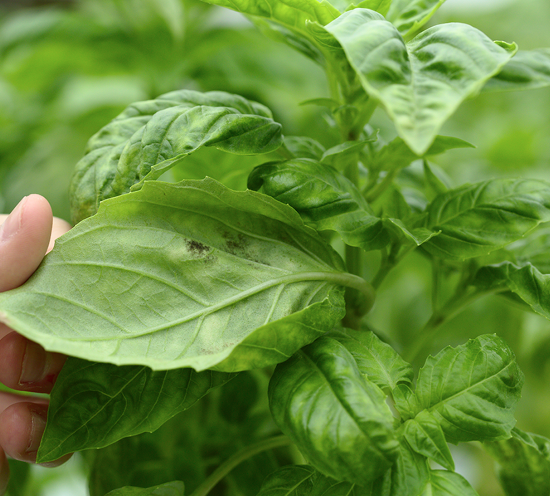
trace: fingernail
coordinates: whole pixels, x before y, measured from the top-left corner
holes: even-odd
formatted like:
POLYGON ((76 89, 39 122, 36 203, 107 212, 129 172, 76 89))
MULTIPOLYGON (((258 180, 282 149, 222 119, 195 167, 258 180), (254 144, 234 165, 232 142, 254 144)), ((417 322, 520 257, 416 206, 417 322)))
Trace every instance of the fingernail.
POLYGON ((26 449, 26 453, 28 454, 37 452, 46 426, 46 412, 42 410, 34 409, 31 412, 31 433, 29 441, 26 449))
POLYGON ((0 241, 5 241, 14 235, 18 232, 21 226, 21 221, 23 209, 25 203, 28 197, 24 197, 14 209, 4 222, 0 227, 0 241))
POLYGON ((28 385, 40 381, 44 378, 47 361, 47 355, 45 350, 39 345, 31 341, 27 341, 24 354, 19 382, 20 385, 28 385))

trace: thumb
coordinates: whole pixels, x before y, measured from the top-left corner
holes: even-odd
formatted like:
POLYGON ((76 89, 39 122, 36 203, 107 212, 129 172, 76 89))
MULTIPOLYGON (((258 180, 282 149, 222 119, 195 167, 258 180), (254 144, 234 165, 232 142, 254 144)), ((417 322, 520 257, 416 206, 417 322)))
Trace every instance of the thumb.
POLYGON ((49 245, 53 219, 51 208, 46 199, 38 195, 31 195, 22 199, 0 227, 0 292, 15 288, 23 284, 34 272, 42 260, 49 245))

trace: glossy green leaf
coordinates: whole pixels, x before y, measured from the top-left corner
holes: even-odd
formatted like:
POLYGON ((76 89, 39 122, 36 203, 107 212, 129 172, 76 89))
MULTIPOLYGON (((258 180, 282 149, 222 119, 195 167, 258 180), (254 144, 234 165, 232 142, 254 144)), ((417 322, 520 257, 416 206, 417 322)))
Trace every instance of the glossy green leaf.
POLYGON ((60 373, 51 395, 48 422, 37 456, 39 463, 53 461, 69 453, 86 449, 106 447, 125 437, 154 431, 176 414, 189 408, 211 389, 223 384, 232 378, 231 374, 208 371, 198 373, 189 368, 155 372, 144 366, 118 366, 110 364, 89 362, 70 357, 60 373))
POLYGON ((550 440, 538 435, 526 433, 514 428, 511 439, 496 442, 484 443, 484 447, 499 464, 498 477, 507 496, 525 495, 534 496, 547 496, 550 492, 550 440))
POLYGON ((295 159, 290 161, 264 164, 254 169, 249 178, 249 188, 261 191, 281 202, 289 204, 300 213, 305 222, 320 231, 327 230, 336 231, 348 245, 363 247, 366 251, 382 247, 390 241, 383 229, 382 221, 374 215, 370 207, 352 182, 332 167, 308 159, 295 159))
POLYGON ((407 421, 404 425, 404 437, 414 451, 434 461, 446 469, 454 471, 455 468, 453 459, 441 427, 438 422, 429 411, 423 410, 413 419, 407 421))
POLYGON ((105 496, 184 496, 184 483, 179 481, 175 481, 149 488, 129 487, 129 486, 111 491, 105 496))
POLYGON ((513 256, 518 265, 525 265, 530 263, 534 266, 543 274, 550 274, 550 258, 548 254, 550 251, 550 227, 546 224, 536 229, 532 234, 516 242, 508 247, 509 251, 513 256))
POLYGON ((320 160, 325 152, 325 148, 317 141, 309 137, 297 136, 284 136, 283 149, 293 158, 307 158, 315 160, 320 160))
POLYGON ((339 161, 343 159, 345 160, 361 151, 367 142, 371 142, 376 140, 377 137, 354 141, 347 141, 333 147, 325 151, 320 161, 325 164, 331 165, 337 167, 339 161))
POLYGON ((266 107, 238 96, 220 92, 201 93, 193 91, 182 90, 162 95, 154 100, 135 103, 130 106, 89 140, 84 156, 77 165, 72 179, 70 192, 72 219, 75 224, 96 212, 100 201, 129 192, 131 187, 145 179, 155 179, 189 154, 203 146, 213 146, 227 152, 243 155, 265 153, 276 149, 281 143, 281 126, 272 120, 270 111, 266 107))
POLYGON ((407 36, 416 32, 429 21, 433 15, 446 0, 393 0, 390 10, 387 17, 396 27, 403 36, 407 36))
POLYGON ((441 231, 439 235, 424 244, 424 248, 433 254, 442 258, 463 259, 484 255, 519 239, 541 223, 550 220, 550 184, 543 181, 524 179, 495 179, 460 187, 438 196, 428 205, 426 227, 434 231, 441 231))
POLYGON ((434 172, 426 160, 423 160, 423 168, 425 180, 425 191, 427 199, 431 201, 438 195, 443 194, 447 192, 449 188, 434 172))
POLYGON ((294 210, 266 196, 253 192, 234 192, 210 179, 172 184, 148 181, 142 190, 103 202, 97 215, 81 223, 56 242, 56 246, 25 286, 0 295, 1 318, 13 328, 48 349, 94 361, 145 365, 157 370, 191 367, 200 370, 215 367, 230 372, 279 363, 335 325, 343 316, 343 285, 366 284, 363 280, 343 272, 342 260, 314 231, 306 227, 294 210))
POLYGON ((490 78, 501 70, 516 50, 515 44, 504 46, 494 43, 482 33, 469 25, 452 23, 431 27, 406 44, 398 30, 378 13, 365 9, 356 9, 345 13, 324 28, 340 42, 351 65, 357 73, 366 92, 381 103, 394 123, 400 136, 417 155, 423 155, 429 148, 443 124, 466 98, 476 94, 490 78))
MULTIPOLYGON (((412 151, 399 136, 379 150, 371 160, 370 167, 379 171, 391 171, 404 168, 421 157, 412 151)), ((442 154, 451 149, 464 148, 474 148, 473 145, 461 139, 447 136, 437 136, 429 149, 425 152, 423 156, 432 156, 442 154)))
POLYGON ((272 377, 269 388, 270 407, 275 421, 284 433, 288 435, 312 465, 323 474, 336 479, 364 485, 379 477, 391 467, 397 455, 398 446, 392 426, 393 418, 382 391, 361 374, 353 357, 341 343, 328 337, 322 337, 297 353, 288 361, 278 365, 272 377))
POLYGON ((362 494, 362 488, 356 488, 353 484, 334 480, 323 475, 310 466, 306 465, 290 465, 282 468, 269 475, 262 485, 261 489, 257 496, 349 496, 362 494))
POLYGON ((476 274, 473 284, 483 289, 506 289, 510 290, 530 306, 533 311, 550 319, 550 274, 542 274, 537 268, 530 264, 519 266, 510 262, 504 262, 497 265, 491 265, 482 267, 476 274))
POLYGON ((483 335, 455 348, 449 346, 433 357, 429 356, 419 373, 416 390, 416 395, 420 409, 427 409, 440 424, 447 440, 452 443, 482 440, 496 440, 508 438, 515 424, 514 411, 520 396, 524 378, 516 362, 514 354, 502 339, 495 335, 483 335))
POLYGON ((430 482, 422 494, 422 496, 479 496, 466 479, 459 474, 450 471, 442 470, 432 470, 430 473, 430 482))
POLYGON ((372 483, 366 486, 365 496, 430 496, 424 492, 429 480, 430 473, 427 459, 412 450, 405 440, 401 439, 397 459, 393 466, 381 477, 372 483))
POLYGON ((490 79, 483 88, 483 92, 497 91, 519 90, 541 88, 550 85, 550 49, 545 48, 528 51, 519 50, 513 58, 505 65, 501 71, 490 79))
POLYGON ((328 335, 343 345, 353 356, 361 373, 368 379, 382 389, 386 388, 393 390, 399 383, 411 384, 413 377, 413 370, 411 365, 404 361, 396 351, 389 345, 383 342, 371 331, 357 331, 350 329, 345 329, 341 331, 332 331, 328 335))

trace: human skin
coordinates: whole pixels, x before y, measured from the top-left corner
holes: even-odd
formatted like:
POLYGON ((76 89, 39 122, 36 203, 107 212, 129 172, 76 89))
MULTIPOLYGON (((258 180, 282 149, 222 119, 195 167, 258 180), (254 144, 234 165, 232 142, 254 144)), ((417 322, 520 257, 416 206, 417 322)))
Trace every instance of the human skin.
MULTIPOLYGON (((0 293, 21 286, 34 272, 48 251, 52 249, 56 238, 68 231, 71 226, 61 219, 53 218, 51 208, 47 200, 38 195, 30 195, 22 200, 10 215, 0 215, 0 293)), ((34 462, 39 444, 44 431, 48 402, 44 399, 36 399, 0 391, 0 496, 5 493, 9 476, 9 469, 6 456, 26 462, 34 462)), ((15 390, 49 394, 66 358, 61 354, 47 352, 39 345, 28 340, 3 324, 0 324, 0 382, 15 390)), ((56 466, 66 461, 70 455, 47 465, 56 466)))

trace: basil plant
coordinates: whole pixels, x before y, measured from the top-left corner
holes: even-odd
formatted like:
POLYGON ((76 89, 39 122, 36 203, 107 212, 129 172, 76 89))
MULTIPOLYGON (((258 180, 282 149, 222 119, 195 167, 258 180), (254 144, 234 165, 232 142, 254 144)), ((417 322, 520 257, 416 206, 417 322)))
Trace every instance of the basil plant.
POLYGON ((234 94, 182 89, 131 105, 91 138, 70 185, 73 229, 62 237, 26 285, 0 295, 2 321, 48 350, 70 355, 51 395, 47 426, 37 459, 44 463, 83 449, 92 460, 91 495, 204 495, 208 493, 253 495, 472 496, 478 492, 456 469, 450 444, 477 442, 499 463, 499 475, 505 495, 548 495, 550 491, 550 440, 516 428, 514 415, 524 381, 513 351, 498 334, 481 334, 426 358, 426 347, 445 321, 486 294, 499 293, 550 319, 550 266, 541 254, 550 249, 542 224, 550 221, 550 183, 536 179, 496 178, 452 188, 430 162, 432 156, 473 146, 459 138, 439 135, 442 126, 465 100, 483 92, 535 88, 550 85, 550 50, 521 51, 515 44, 492 40, 471 25, 456 23, 425 26, 444 0, 210 0, 214 4, 246 14, 265 34, 290 45, 325 70, 330 92, 306 103, 322 105, 339 142, 328 145, 306 136, 287 136, 268 107, 234 94), (400 354, 369 326, 369 312, 385 276, 414 250, 422 254, 446 289, 445 298, 434 298, 433 315, 400 354), (186 165, 204 148, 217 150, 202 180, 186 178, 186 165), (377 107, 392 121, 397 138, 390 139, 368 124, 377 107), (414 162, 422 168, 413 190, 404 186, 403 173, 414 162), (365 264, 378 252, 378 269, 366 278, 365 264), (220 425, 240 442, 229 444, 220 434, 220 425), (528 235, 539 242, 514 244, 528 235), (168 181, 176 169, 181 182, 168 181), (246 177, 248 189, 234 187, 246 177))

